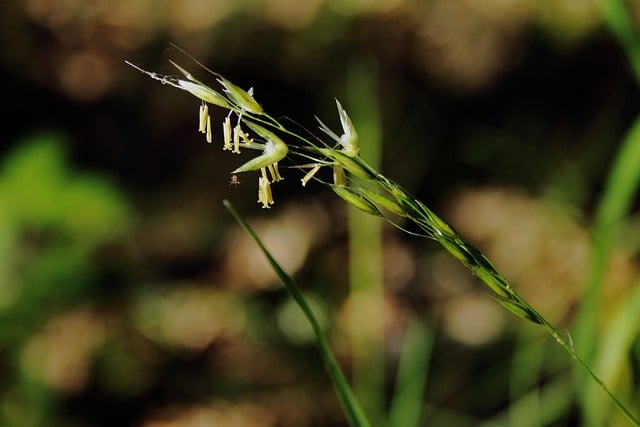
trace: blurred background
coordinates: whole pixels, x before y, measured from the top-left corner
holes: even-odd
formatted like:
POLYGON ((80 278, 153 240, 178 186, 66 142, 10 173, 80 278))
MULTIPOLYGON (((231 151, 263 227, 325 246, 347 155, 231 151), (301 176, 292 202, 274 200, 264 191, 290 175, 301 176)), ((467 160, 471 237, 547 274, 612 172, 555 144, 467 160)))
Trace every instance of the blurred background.
MULTIPOLYGON (((273 117, 286 117, 317 134, 314 114, 338 130, 334 98, 342 101, 360 133, 363 157, 430 206, 483 251, 532 305, 572 340, 594 261, 592 225, 614 157, 637 115, 640 99, 630 57, 606 19, 607 3, 621 4, 636 35, 640 33, 640 3, 587 0, 113 0, 12 0, 0 2, 0 83, 4 100, 0 166, 0 426, 343 426, 347 425, 308 328, 256 248, 220 203, 227 197, 247 218, 284 268, 298 280, 324 324, 334 350, 375 425, 404 426, 597 425, 586 420, 571 361, 548 336, 505 311, 464 268, 432 242, 417 238, 350 210, 320 183, 299 186, 300 170, 283 168, 284 182, 273 186, 276 203, 269 211, 257 205, 257 176, 239 174, 240 185, 230 185, 230 171, 245 161, 204 142, 197 130, 197 100, 188 94, 157 83, 123 63, 126 59, 154 72, 175 73, 168 60, 175 60, 206 83, 215 79, 172 46, 172 42, 240 86, 254 88, 256 98, 273 117)), ((631 208, 602 262, 600 314, 588 339, 598 344, 589 360, 604 369, 610 384, 638 412, 640 373, 639 321, 628 304, 637 294, 640 217, 631 208), (616 319, 628 310, 622 336, 607 342, 616 319)), ((607 425, 617 425, 604 396, 597 394, 607 425)), ((223 110, 212 115, 218 140, 223 110)))

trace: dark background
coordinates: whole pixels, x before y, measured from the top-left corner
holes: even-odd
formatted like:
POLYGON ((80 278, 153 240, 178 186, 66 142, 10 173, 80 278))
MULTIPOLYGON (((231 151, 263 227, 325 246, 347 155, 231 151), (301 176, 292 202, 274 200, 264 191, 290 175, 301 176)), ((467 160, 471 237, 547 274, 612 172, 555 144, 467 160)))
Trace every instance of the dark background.
MULTIPOLYGON (((144 1, 23 0, 0 4, 0 82, 4 107, 0 157, 0 424, 10 426, 305 426, 346 425, 308 330, 259 254, 221 204, 226 197, 253 223, 283 266, 296 277, 324 314, 336 352, 348 374, 353 366, 348 336, 349 303, 354 301, 349 288, 348 229, 344 204, 317 182, 300 188, 300 170, 284 168, 285 182, 273 186, 276 205, 268 212, 257 205, 257 176, 242 173, 239 187, 229 185, 230 171, 245 161, 206 143, 197 130, 197 99, 152 80, 125 64, 125 59, 156 72, 172 73, 171 58, 211 85, 215 79, 171 45, 175 44, 243 88, 254 87, 256 98, 272 117, 287 117, 317 134, 314 114, 337 129, 334 98, 340 99, 358 128, 378 131, 383 145, 363 140, 362 151, 381 149, 381 171, 419 197, 483 250, 528 300, 556 325, 571 330, 589 269, 590 226, 615 154, 637 114, 640 99, 630 60, 593 1, 363 0, 144 1)), ((512 425, 572 425, 580 419, 579 402, 568 390, 563 401, 537 424, 505 418, 526 393, 554 386, 571 390, 570 360, 550 340, 494 303, 468 273, 433 244, 384 225, 381 265, 384 269, 384 370, 388 376, 381 389, 388 405, 408 319, 417 319, 434 336, 421 420, 424 425, 512 425), (513 369, 519 362, 536 377, 514 396, 513 369)), ((603 299, 606 320, 630 294, 638 277, 636 216, 631 215, 627 233, 611 256, 603 299)), ((638 358, 629 357, 625 370, 627 400, 636 398, 638 358)), ((638 34, 640 8, 632 1, 625 6, 638 34)), ((216 109, 212 117, 218 142, 225 112, 216 109)), ((628 354, 640 354, 637 337, 627 347, 628 354)))

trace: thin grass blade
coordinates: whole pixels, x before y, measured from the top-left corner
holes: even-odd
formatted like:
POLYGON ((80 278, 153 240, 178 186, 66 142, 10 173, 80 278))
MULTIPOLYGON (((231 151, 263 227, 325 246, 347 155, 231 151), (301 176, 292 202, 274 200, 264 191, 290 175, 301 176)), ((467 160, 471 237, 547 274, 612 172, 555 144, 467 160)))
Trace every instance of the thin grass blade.
POLYGON ((411 319, 408 325, 404 340, 396 381, 396 388, 389 412, 389 427, 420 427, 420 418, 422 414, 423 400, 429 369, 428 365, 431 355, 434 337, 433 330, 426 327, 415 319, 411 319))
POLYGON ((282 268, 274 258, 254 231, 240 214, 236 211, 228 200, 224 200, 223 203, 225 207, 234 217, 241 227, 245 230, 261 249, 271 266, 278 276, 282 284, 296 303, 300 308, 311 325, 316 336, 318 347, 328 372, 333 383, 340 402, 345 412, 349 424, 353 427, 369 427, 370 423, 350 387, 331 351, 320 325, 303 295, 294 281, 282 268))

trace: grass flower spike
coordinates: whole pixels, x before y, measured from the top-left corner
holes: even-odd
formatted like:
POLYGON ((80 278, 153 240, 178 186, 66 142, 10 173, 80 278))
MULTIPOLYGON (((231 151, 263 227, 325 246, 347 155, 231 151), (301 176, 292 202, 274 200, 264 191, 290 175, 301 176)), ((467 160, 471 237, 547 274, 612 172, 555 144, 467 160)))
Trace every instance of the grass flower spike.
POLYGON ((261 116, 264 112, 261 106, 257 103, 253 97, 253 87, 246 91, 235 85, 220 75, 218 81, 224 88, 224 92, 230 97, 232 101, 244 111, 261 116))
POLYGON ((356 130, 350 118, 338 100, 336 99, 337 106, 342 127, 344 133, 340 137, 339 142, 342 147, 342 151, 346 154, 351 157, 357 156, 359 152, 359 142, 356 130))
POLYGON ((313 179, 330 187, 342 200, 371 215, 382 218, 402 231, 436 241, 448 252, 471 271, 485 286, 495 301, 517 316, 543 327, 596 383, 633 425, 640 426, 640 422, 613 394, 581 358, 558 330, 524 300, 481 252, 463 239, 457 232, 425 205, 397 184, 376 171, 359 156, 359 139, 354 125, 340 102, 336 101, 342 132, 338 135, 317 118, 320 129, 330 140, 306 137, 289 130, 276 119, 268 115, 253 97, 253 90, 245 91, 213 71, 204 68, 214 75, 223 90, 219 92, 200 82, 184 69, 172 62, 183 77, 168 76, 146 71, 128 62, 126 63, 152 78, 190 93, 202 101, 199 113, 199 132, 204 133, 208 142, 212 140, 208 103, 223 108, 228 112, 223 124, 223 148, 239 155, 241 147, 262 152, 233 170, 232 175, 258 170, 258 202, 264 208, 270 208, 274 203, 271 184, 282 180, 278 164, 288 156, 303 160, 297 168, 310 170, 300 179, 304 188, 313 179), (315 176, 324 165, 333 169, 333 182, 327 182, 315 176), (408 230, 396 221, 400 217, 412 222, 419 231, 408 230), (237 117, 236 126, 231 125, 231 114, 237 117), (286 143, 279 134, 291 140, 286 143))
POLYGON ((277 168, 278 162, 285 158, 288 152, 288 146, 274 133, 268 130, 263 127, 249 121, 245 121, 246 125, 252 130, 267 141, 263 144, 253 142, 249 143, 246 142, 242 144, 249 148, 256 148, 263 149, 263 154, 247 162, 233 171, 232 173, 238 173, 261 169, 269 166, 274 170, 273 177, 274 182, 282 179, 277 168))
POLYGON ((319 123, 321 130, 330 137, 342 147, 342 151, 351 157, 357 156, 359 152, 359 142, 357 133, 354 125, 339 101, 335 100, 338 110, 339 116, 343 131, 343 135, 339 136, 334 132, 318 118, 316 116, 316 119, 319 123))
POLYGON ((231 172, 233 174, 252 171, 261 171, 258 183, 259 195, 258 201, 264 208, 269 208, 274 202, 269 184, 283 180, 279 171, 278 162, 285 158, 289 150, 283 140, 274 133, 252 121, 258 117, 264 115, 264 110, 253 97, 253 89, 245 91, 222 76, 216 73, 217 81, 222 87, 222 92, 217 91, 194 78, 191 73, 172 61, 172 65, 177 68, 184 78, 161 74, 145 70, 130 62, 124 61, 129 65, 148 76, 163 83, 186 91, 198 98, 202 101, 199 110, 198 131, 204 134, 207 142, 211 143, 213 139, 211 119, 209 112, 209 103, 229 111, 222 125, 223 131, 223 150, 228 150, 235 154, 241 154, 240 147, 262 151, 261 155, 245 163, 231 172), (256 142, 242 129, 243 124, 264 141, 256 142), (231 114, 235 114, 238 119, 234 127, 231 123, 231 114))
POLYGON ((191 75, 183 69, 172 62, 173 65, 177 67, 186 78, 186 80, 172 76, 147 71, 138 66, 128 61, 124 61, 129 65, 152 78, 159 81, 163 84, 167 84, 186 91, 190 93, 205 102, 224 108, 228 108, 231 106, 224 96, 207 86, 194 79, 191 75))

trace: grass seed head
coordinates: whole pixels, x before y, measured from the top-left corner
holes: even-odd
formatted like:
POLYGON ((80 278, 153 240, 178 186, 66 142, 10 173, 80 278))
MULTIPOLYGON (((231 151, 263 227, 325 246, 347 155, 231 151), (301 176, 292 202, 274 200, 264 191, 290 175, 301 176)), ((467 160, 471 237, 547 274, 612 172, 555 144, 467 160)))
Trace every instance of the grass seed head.
POLYGON ((147 71, 128 61, 124 61, 129 65, 152 78, 159 81, 163 84, 167 84, 186 91, 200 99, 211 104, 219 106, 226 109, 230 109, 232 107, 225 97, 213 89, 195 79, 185 70, 172 62, 186 78, 187 80, 171 76, 147 71))
POLYGON ((266 142, 263 146, 263 154, 249 161, 238 168, 231 173, 237 173, 260 169, 275 164, 286 157, 288 153, 288 146, 276 134, 268 130, 263 127, 249 121, 245 121, 248 127, 260 136, 266 140, 266 142))
POLYGON ((340 150, 336 150, 331 148, 319 148, 318 151, 325 156, 330 159, 336 164, 338 164, 344 168, 348 172, 360 178, 367 179, 372 179, 376 177, 358 157, 352 157, 340 150))
POLYGON ((264 110, 253 97, 253 89, 246 91, 235 85, 223 77, 219 77, 218 81, 224 88, 225 93, 230 97, 232 101, 236 103, 242 110, 253 114, 260 115, 264 114, 264 110))
POLYGON ((376 206, 370 201, 365 198, 347 187, 343 187, 332 185, 332 190, 340 197, 348 203, 356 208, 365 212, 371 215, 378 216, 383 216, 376 206))
POLYGON ((344 169, 341 165, 337 164, 336 163, 333 167, 333 181, 335 186, 340 187, 345 187, 347 183, 347 178, 344 169))
POLYGON ((378 193, 374 191, 363 189, 361 192, 363 196, 372 202, 377 206, 382 208, 396 215, 403 217, 407 217, 408 215, 403 209, 401 205, 396 201, 386 195, 378 193))
POLYGON ((350 157, 354 157, 358 155, 359 151, 359 139, 354 125, 339 101, 336 98, 336 103, 341 123, 343 130, 343 134, 339 138, 339 142, 342 147, 342 151, 350 157))

